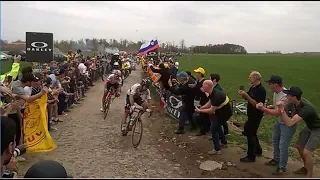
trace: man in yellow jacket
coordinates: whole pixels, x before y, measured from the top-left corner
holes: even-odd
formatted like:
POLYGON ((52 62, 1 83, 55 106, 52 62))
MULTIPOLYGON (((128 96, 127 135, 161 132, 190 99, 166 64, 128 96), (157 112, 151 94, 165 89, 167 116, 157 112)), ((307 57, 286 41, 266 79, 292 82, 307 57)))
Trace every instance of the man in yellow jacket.
POLYGON ((20 67, 20 63, 21 57, 19 54, 18 56, 14 56, 14 61, 12 65, 12 67, 10 71, 2 75, 1 74, 0 80, 3 81, 7 76, 11 76, 13 81, 14 80, 17 78, 17 77, 19 73, 20 67))

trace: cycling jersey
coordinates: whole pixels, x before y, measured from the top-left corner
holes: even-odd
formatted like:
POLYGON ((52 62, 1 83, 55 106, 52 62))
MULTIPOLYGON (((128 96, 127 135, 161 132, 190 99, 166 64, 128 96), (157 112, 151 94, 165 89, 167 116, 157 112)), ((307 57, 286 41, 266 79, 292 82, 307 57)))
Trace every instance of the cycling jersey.
POLYGON ((150 100, 152 99, 151 97, 150 90, 148 89, 144 91, 141 91, 140 87, 142 86, 138 83, 136 84, 135 84, 127 91, 127 95, 132 95, 138 97, 138 96, 143 98, 146 99, 150 100))
POLYGON ((114 84, 118 83, 116 84, 121 84, 122 82, 122 80, 120 76, 118 77, 117 78, 115 74, 110 74, 107 79, 106 82, 109 83, 114 84))

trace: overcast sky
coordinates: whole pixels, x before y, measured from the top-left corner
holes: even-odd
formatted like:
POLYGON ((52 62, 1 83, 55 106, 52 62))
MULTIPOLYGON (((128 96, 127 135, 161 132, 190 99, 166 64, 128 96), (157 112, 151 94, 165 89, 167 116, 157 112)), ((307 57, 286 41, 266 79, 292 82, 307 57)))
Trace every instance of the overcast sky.
POLYGON ((264 52, 268 50, 278 50, 284 52, 305 51, 320 52, 320 2, 263 2, 248 2, 242 1, 234 2, 228 1, 214 2, 201 2, 197 1, 191 2, 127 2, 123 1, 115 2, 94 2, 90 1, 84 2, 50 2, 6 1, 1 3, 1 38, 11 41, 19 39, 25 40, 25 32, 53 32, 55 40, 89 38, 113 38, 117 39, 124 38, 131 40, 150 40, 156 37, 160 42, 167 41, 179 43, 180 39, 185 39, 187 46, 208 44, 233 43, 242 45, 250 52, 264 52))

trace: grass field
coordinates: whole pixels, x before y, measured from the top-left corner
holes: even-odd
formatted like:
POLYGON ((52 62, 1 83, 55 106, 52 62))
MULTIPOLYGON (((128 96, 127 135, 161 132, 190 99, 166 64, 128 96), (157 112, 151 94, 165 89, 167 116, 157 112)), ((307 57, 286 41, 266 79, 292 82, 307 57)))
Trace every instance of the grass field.
MULTIPOLYGON (((0 74, 4 74, 11 70, 12 65, 12 61, 10 60, 6 60, 4 61, 0 61, 0 74)), ((20 70, 20 72, 22 68, 28 64, 29 63, 24 62, 20 62, 21 67, 20 70)))
MULTIPOLYGON (((179 71, 188 71, 193 72, 193 70, 200 66, 204 68, 206 72, 206 78, 212 73, 218 73, 221 77, 220 83, 225 91, 231 99, 237 101, 241 100, 240 96, 237 93, 239 85, 244 85, 247 89, 251 86, 248 82, 248 76, 252 70, 258 70, 262 75, 264 80, 267 80, 272 74, 276 74, 282 76, 286 88, 288 88, 293 85, 299 86, 303 92, 303 96, 313 103, 319 111, 320 109, 320 79, 315 78, 320 67, 320 56, 306 55, 190 55, 190 62, 188 59, 188 55, 187 55, 179 59, 179 71)), ((259 136, 261 140, 271 145, 274 117, 266 117, 262 120, 259 132, 259 136)), ((297 132, 292 143, 296 142, 299 130, 306 125, 304 122, 300 122, 297 132)), ((262 83, 268 92, 267 98, 269 98, 272 102, 272 94, 268 88, 268 84, 262 83)), ((245 141, 244 137, 234 136, 230 136, 237 141, 245 141)), ((238 116, 232 118, 240 119, 243 123, 245 120, 245 116, 238 116)))

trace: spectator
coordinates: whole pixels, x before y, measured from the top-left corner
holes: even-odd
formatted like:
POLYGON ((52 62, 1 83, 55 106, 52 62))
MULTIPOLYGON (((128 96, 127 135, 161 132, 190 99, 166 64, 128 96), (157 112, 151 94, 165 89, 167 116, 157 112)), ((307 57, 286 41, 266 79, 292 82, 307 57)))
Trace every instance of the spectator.
POLYGON ((220 84, 219 83, 220 79, 220 75, 218 74, 212 73, 210 76, 210 78, 214 85, 214 88, 219 90, 222 91, 223 91, 223 90, 220 84))
MULTIPOLYGON (((289 149, 290 143, 296 130, 296 125, 292 126, 292 127, 285 125, 283 121, 280 117, 280 112, 276 104, 277 102, 282 101, 286 105, 286 109, 290 108, 292 112, 295 110, 289 107, 293 104, 288 104, 288 100, 285 93, 282 91, 286 89, 283 85, 282 78, 277 75, 272 75, 268 81, 265 81, 268 83, 269 87, 273 93, 273 104, 266 107, 258 105, 257 103, 256 107, 260 110, 270 115, 277 116, 274 124, 272 140, 273 148, 273 159, 264 164, 271 166, 278 166, 277 170, 272 174, 277 175, 281 175, 287 173, 287 165, 289 153, 289 149)), ((289 112, 289 117, 292 117, 289 112)))
POLYGON ((66 170, 63 166, 63 165, 55 161, 51 160, 42 160, 32 165, 27 171, 24 177, 25 178, 70 178, 70 176, 68 176, 66 170))
POLYGON ((291 127, 303 120, 305 121, 306 125, 303 130, 299 133, 298 141, 297 139, 296 147, 304 163, 304 167, 303 167, 293 173, 297 174, 306 174, 308 178, 312 178, 313 170, 313 163, 312 156, 314 151, 317 147, 320 137, 320 118, 315 108, 311 103, 304 99, 301 99, 302 91, 299 87, 293 86, 289 89, 283 91, 287 96, 289 102, 294 104, 296 108, 295 109, 294 114, 292 118, 288 117, 287 113, 285 111, 284 105, 281 101, 277 104, 281 114, 280 116, 286 125, 291 127))
POLYGON ((81 74, 85 74, 87 70, 87 66, 83 63, 85 63, 85 60, 81 60, 81 61, 78 66, 78 70, 79 69, 81 74))
POLYGON ((151 71, 155 73, 159 73, 161 76, 159 80, 159 81, 164 89, 167 90, 171 89, 170 88, 168 82, 168 81, 170 78, 171 74, 169 69, 164 67, 166 66, 162 63, 160 64, 159 65, 159 69, 154 68, 152 65, 150 67, 151 71))
POLYGON ((248 118, 244 126, 244 130, 243 135, 245 135, 247 138, 248 147, 247 152, 247 156, 243 158, 240 159, 241 162, 255 162, 256 155, 261 156, 262 154, 262 148, 261 148, 257 134, 257 131, 259 127, 261 120, 263 117, 263 111, 256 109, 256 104, 260 103, 264 103, 266 99, 266 91, 264 87, 262 86, 261 81, 262 77, 260 73, 256 71, 254 71, 250 73, 249 77, 249 81, 252 85, 248 91, 248 92, 243 91, 245 90, 239 90, 238 92, 240 96, 244 99, 248 101, 247 106, 247 116, 248 118))
POLYGON ((174 64, 174 63, 171 59, 168 63, 171 74, 174 78, 175 78, 178 72, 178 70, 174 64))
MULTIPOLYGON (((0 119, 1 123, 1 171, 2 177, 5 173, 5 169, 4 166, 6 166, 10 168, 12 168, 16 166, 15 161, 12 161, 14 149, 16 146, 15 137, 17 133, 16 130, 16 123, 11 119, 7 117, 3 116, 2 115, 0 119)), ((16 173, 14 171, 13 176, 14 174, 13 178, 18 178, 16 173)))
MULTIPOLYGON (((218 74, 213 73, 213 74, 210 75, 210 78, 214 85, 214 88, 219 90, 222 91, 223 91, 223 90, 220 84, 219 83, 220 79, 220 75, 218 74)), ((224 135, 229 135, 229 130, 227 121, 222 123, 223 131, 224 135)))
MULTIPOLYGON (((47 88, 43 88, 42 91, 35 95, 28 94, 24 89, 24 87, 29 87, 31 86, 31 82, 35 79, 34 75, 30 73, 25 73, 27 74, 23 74, 23 76, 21 80, 13 81, 12 84, 12 93, 16 94, 18 99, 19 98, 27 102, 31 102, 39 98, 44 94, 46 93, 48 89, 47 88)), ((17 144, 19 144, 21 136, 22 120, 22 118, 20 118, 20 110, 16 111, 14 111, 7 116, 12 119, 16 122, 17 131, 16 140, 17 144)), ((21 106, 23 103, 23 101, 22 101, 21 106)), ((17 100, 20 101, 22 100, 17 100)))
POLYGON ((208 94, 209 101, 203 106, 199 107, 201 108, 196 108, 196 112, 209 114, 214 116, 213 121, 211 126, 211 130, 214 148, 213 150, 208 152, 208 154, 212 155, 217 154, 221 154, 220 138, 218 137, 221 137, 221 141, 223 144, 227 144, 227 140, 223 134, 221 127, 221 124, 226 121, 229 120, 233 113, 232 110, 231 104, 230 104, 228 96, 223 92, 219 90, 214 88, 214 83, 210 80, 205 80, 202 86, 201 91, 207 94, 208 94))
POLYGON ((186 72, 182 72, 177 75, 177 79, 181 85, 177 86, 173 86, 171 79, 168 80, 168 84, 170 88, 169 90, 174 94, 182 96, 182 100, 184 105, 180 113, 179 120, 179 126, 175 134, 184 134, 184 129, 185 121, 189 119, 190 124, 192 127, 192 129, 196 129, 196 125, 193 121, 194 106, 194 102, 195 92, 193 88, 189 87, 188 83, 189 84, 193 84, 191 79, 188 79, 188 76, 186 72))
MULTIPOLYGON (((205 80, 204 76, 205 74, 205 70, 201 67, 198 68, 193 71, 197 74, 196 75, 197 83, 194 85, 189 85, 189 87, 194 87, 196 95, 195 94, 195 99, 199 100, 199 103, 200 107, 205 105, 208 101, 209 100, 205 93, 201 91, 201 88, 205 80)), ((200 128, 200 132, 196 135, 199 136, 201 136, 206 134, 206 132, 208 132, 210 128, 210 123, 209 114, 204 113, 200 113, 198 119, 198 124, 200 128)))
POLYGON ((190 71, 184 71, 188 74, 188 78, 190 78, 196 82, 197 80, 191 73, 190 71))

